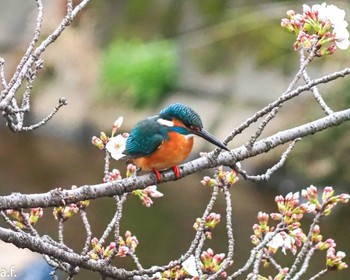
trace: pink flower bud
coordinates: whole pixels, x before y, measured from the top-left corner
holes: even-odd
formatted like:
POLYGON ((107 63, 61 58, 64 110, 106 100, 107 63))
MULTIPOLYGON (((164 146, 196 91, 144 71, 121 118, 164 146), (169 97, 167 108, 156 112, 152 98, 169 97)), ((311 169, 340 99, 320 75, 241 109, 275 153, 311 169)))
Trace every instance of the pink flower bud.
POLYGON ((342 193, 344 194, 341 194, 337 196, 340 202, 343 203, 348 203, 350 198, 350 195, 348 194, 342 193))
POLYGON ((157 186, 155 185, 151 185, 153 186, 149 186, 143 190, 147 195, 151 197, 158 198, 163 197, 163 193, 162 193, 157 190, 157 186))
POLYGON ((30 215, 34 215, 40 218, 41 217, 43 216, 43 209, 40 207, 36 207, 38 208, 31 208, 30 211, 30 215))
POLYGON ((91 141, 93 145, 94 145, 100 149, 101 151, 104 147, 103 141, 99 138, 95 136, 93 136, 91 141))
POLYGON ((329 202, 327 201, 332 197, 334 193, 334 189, 331 187, 325 187, 322 195, 322 199, 323 203, 329 202))
POLYGON ((279 213, 271 213, 270 216, 273 220, 278 221, 280 221, 282 219, 282 215, 279 213))
POLYGON ((92 246, 94 246, 98 244, 99 240, 95 237, 93 238, 92 238, 90 242, 92 246))
POLYGON ((129 251, 129 248, 126 246, 119 246, 119 247, 118 251, 117 256, 122 257, 126 257, 129 251))
POLYGON ((293 10, 288 10, 286 14, 287 14, 288 18, 291 18, 295 16, 295 11, 293 10))
POLYGON ((269 215, 266 213, 260 211, 257 216, 258 221, 262 223, 266 223, 265 224, 267 223, 269 219, 269 215))
POLYGON ((320 229, 319 225, 315 225, 312 232, 314 233, 312 234, 319 234, 320 233, 320 229))
POLYGON ((116 127, 117 129, 120 128, 123 122, 123 116, 120 117, 114 122, 113 127, 116 127))
POLYGON ((112 129, 112 138, 116 132, 121 126, 123 122, 123 118, 122 116, 118 118, 114 123, 112 129))
POLYGON ((101 132, 100 135, 100 139, 105 145, 109 140, 109 139, 105 133, 103 132, 101 132))
POLYGON ((225 254, 223 253, 219 254, 216 254, 213 258, 213 263, 216 264, 220 264, 223 259, 225 258, 225 254))

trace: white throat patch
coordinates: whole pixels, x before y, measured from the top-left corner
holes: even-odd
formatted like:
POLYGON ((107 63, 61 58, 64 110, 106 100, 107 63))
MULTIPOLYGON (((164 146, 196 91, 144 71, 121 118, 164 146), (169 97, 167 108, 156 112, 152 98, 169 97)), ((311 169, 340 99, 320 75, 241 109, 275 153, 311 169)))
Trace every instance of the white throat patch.
POLYGON ((189 135, 185 135, 185 139, 190 139, 194 137, 196 135, 192 134, 187 134, 189 135))
POLYGON ((175 124, 171 121, 160 118, 156 121, 160 124, 168 127, 173 127, 174 125, 175 124))

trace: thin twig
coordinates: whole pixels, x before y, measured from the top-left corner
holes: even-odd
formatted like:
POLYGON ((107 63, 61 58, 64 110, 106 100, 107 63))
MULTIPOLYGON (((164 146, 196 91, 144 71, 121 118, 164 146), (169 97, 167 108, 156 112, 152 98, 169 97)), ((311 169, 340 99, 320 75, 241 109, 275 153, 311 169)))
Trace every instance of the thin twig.
POLYGON ((234 249, 234 240, 232 224, 232 210, 231 195, 227 187, 225 185, 223 188, 223 192, 225 197, 226 207, 226 230, 228 241, 228 251, 226 259, 225 259, 221 265, 219 270, 214 274, 209 277, 208 276, 208 280, 213 280, 218 278, 222 272, 223 272, 233 263, 234 249))
MULTIPOLYGON (((286 91, 277 99, 266 106, 262 109, 255 113, 252 117, 248 118, 245 122, 241 124, 236 128, 224 139, 223 144, 227 144, 234 139, 233 138, 251 125, 251 124, 256 122, 257 120, 271 111, 276 107, 282 104, 304 92, 317 85, 323 83, 327 83, 340 77, 346 76, 350 74, 350 68, 346 68, 342 70, 322 77, 318 79, 312 80, 308 85, 300 86, 294 90, 290 92, 286 91)), ((218 148, 213 153, 218 153, 222 150, 218 148)))
MULTIPOLYGON (((292 89, 293 89, 300 78, 306 70, 307 66, 312 60, 315 57, 316 53, 317 47, 315 44, 312 49, 310 54, 307 59, 304 59, 300 61, 300 66, 299 70, 292 81, 289 85, 287 89, 283 94, 284 95, 290 93, 292 89)), ((265 118, 259 126, 255 133, 254 134, 246 145, 247 149, 251 149, 254 144, 261 134, 267 125, 277 114, 282 105, 283 104, 280 104, 274 108, 265 118)))
POLYGON ((28 126, 20 128, 17 128, 17 132, 27 131, 31 131, 36 129, 44 125, 58 112, 61 107, 67 105, 68 103, 66 99, 66 98, 63 97, 59 99, 59 104, 56 106, 54 108, 50 114, 39 122, 33 125, 28 126))
POLYGON ((269 122, 275 117, 278 112, 278 109, 276 109, 280 107, 277 107, 269 113, 264 119, 258 127, 254 135, 252 135, 250 139, 246 145, 247 149, 251 149, 256 141, 259 137, 269 122))
POLYGON ((108 176, 110 167, 110 154, 107 150, 106 148, 105 152, 105 156, 104 161, 105 162, 104 167, 104 178, 105 180, 108 176))
POLYGON ((29 214, 24 212, 23 209, 20 209, 19 212, 23 219, 23 223, 24 225, 29 231, 32 235, 36 237, 40 237, 39 233, 38 232, 33 226, 30 222, 29 218, 29 214))
POLYGON ((326 274, 329 270, 326 268, 322 270, 315 275, 308 280, 315 280, 326 274))
POLYGON ((6 223, 14 230, 18 232, 22 232, 24 233, 14 222, 10 220, 3 210, 1 210, 0 213, 1 216, 6 223))
POLYGON ((129 252, 128 255, 130 255, 130 256, 133 260, 138 270, 142 270, 143 268, 141 264, 142 263, 140 263, 138 258, 134 252, 129 252))
POLYGON ((73 17, 73 1, 71 0, 67 0, 67 15, 72 21, 73 17))
POLYGON ((205 243, 206 238, 204 233, 203 232, 201 236, 194 254, 195 258, 194 257, 197 272, 198 274, 199 279, 202 279, 203 275, 202 268, 202 264, 200 260, 200 258, 203 246, 204 246, 204 241, 205 243))
POLYGON ((314 228, 319 222, 319 220, 323 213, 320 210, 315 216, 311 225, 310 226, 307 238, 302 247, 288 273, 285 277, 285 280, 287 280, 291 279, 291 278, 296 271, 298 266, 303 260, 309 251, 312 244, 311 240, 314 228))
POLYGON ((115 256, 118 252, 118 250, 120 243, 120 221, 122 217, 123 208, 123 204, 126 200, 128 194, 124 194, 121 196, 116 196, 114 197, 116 201, 117 206, 115 219, 114 222, 114 239, 117 245, 116 247, 111 253, 106 260, 108 262, 110 262, 115 256))
POLYGON ((86 212, 84 210, 80 210, 80 215, 82 219, 86 233, 86 238, 84 247, 81 253, 81 255, 86 255, 89 249, 90 243, 92 237, 92 233, 90 224, 88 219, 87 216, 86 212))
POLYGON ((299 280, 300 278, 306 271, 309 267, 309 263, 315 251, 315 247, 311 247, 309 251, 308 251, 306 255, 303 263, 300 269, 295 275, 292 279, 295 280, 299 280))
POLYGON ((255 259, 253 267, 253 271, 252 280, 258 280, 259 276, 260 267, 261 259, 263 254, 263 250, 262 249, 258 251, 255 259))
POLYGON ((273 173, 275 172, 283 166, 289 154, 292 150, 297 142, 301 140, 301 138, 297 138, 291 143, 290 144, 287 149, 281 156, 280 160, 263 174, 259 175, 249 175, 242 169, 238 167, 235 170, 243 176, 244 178, 255 182, 260 181, 268 181, 273 173))
POLYGON ((116 211, 112 219, 107 226, 102 235, 99 239, 99 245, 102 246, 103 246, 106 240, 106 239, 112 231, 116 222, 117 218, 118 220, 118 215, 117 211, 116 211))
MULTIPOLYGON (((333 112, 330 108, 326 103, 320 94, 317 87, 315 86, 310 89, 310 90, 313 94, 314 97, 319 104, 323 111, 328 115, 332 114, 333 112)), ((307 84, 310 83, 311 80, 305 68, 302 73, 303 74, 303 78, 307 84)), ((300 52, 300 60, 302 64, 305 60, 305 56, 304 51, 301 47, 299 54, 300 52)))
MULTIPOLYGON (((282 270, 282 266, 276 262, 276 260, 269 254, 268 258, 267 256, 269 262, 275 267, 277 271, 278 271, 282 270)), ((265 252, 267 251, 266 249, 265 252)))
POLYGON ((63 235, 64 227, 64 222, 61 220, 59 220, 58 223, 58 239, 61 244, 64 244, 64 233, 63 235))
POLYGON ((7 82, 5 77, 5 73, 4 66, 5 62, 4 58, 1 57, 0 60, 0 78, 3 89, 5 89, 7 86, 7 82))
MULTIPOLYGON (((69 14, 65 16, 59 25, 53 33, 43 40, 41 44, 34 50, 33 49, 40 35, 40 31, 42 18, 42 5, 41 0, 37 0, 38 10, 37 25, 35 31, 34 37, 20 63, 19 64, 15 73, 5 89, 1 92, 0 101, 0 112, 1 110, 7 120, 7 124, 11 131, 15 132, 30 131, 39 127, 40 127, 50 120, 61 106, 56 107, 51 114, 40 122, 34 125, 26 127, 22 127, 17 125, 19 121, 22 123, 20 119, 21 115, 14 116, 13 118, 9 117, 10 114, 15 114, 11 111, 19 109, 15 98, 15 94, 22 84, 23 80, 29 72, 33 65, 33 64, 37 62, 41 55, 46 49, 50 45, 54 42, 71 23, 78 13, 88 4, 90 0, 83 0, 71 12, 69 7, 67 7, 69 14)), ((68 0, 68 4, 73 2, 68 0)))
MULTIPOLYGON (((35 30, 34 31, 34 36, 21 60, 17 67, 17 68, 11 80, 2 93, 1 99, 4 98, 4 97, 16 82, 25 64, 26 64, 30 57, 33 51, 35 46, 39 39, 43 18, 43 5, 41 0, 36 0, 37 6, 37 11, 38 11, 35 30)), ((20 79, 23 80, 24 76, 20 79)))
POLYGON ((281 231, 283 230, 283 223, 279 223, 276 227, 275 231, 271 235, 267 236, 255 247, 251 250, 250 255, 247 261, 242 268, 239 269, 226 279, 230 280, 233 279, 234 279, 247 271, 254 262, 254 261, 256 258, 257 253, 265 247, 274 237, 277 234, 281 231))
POLYGON ((122 217, 123 208, 123 204, 126 200, 127 196, 127 194, 123 194, 121 197, 117 196, 115 197, 117 205, 117 217, 115 221, 114 228, 115 228, 114 233, 114 238, 116 242, 119 242, 120 232, 120 221, 122 217))
POLYGON ((205 221, 208 216, 210 213, 217 199, 219 191, 219 187, 215 186, 214 185, 210 200, 207 205, 205 210, 201 218, 201 220, 195 236, 192 242, 191 243, 190 247, 184 255, 179 259, 178 258, 178 263, 182 263, 185 260, 190 257, 191 254, 193 254, 199 243, 201 239, 203 234, 205 221))
POLYGON ((169 264, 164 266, 153 266, 153 267, 149 269, 140 270, 134 275, 152 275, 158 272, 164 271, 172 268, 182 263, 186 260, 192 255, 193 255, 201 238, 204 229, 204 225, 206 217, 209 215, 217 199, 219 191, 219 187, 215 186, 214 185, 212 194, 210 199, 202 216, 201 221, 198 228, 195 236, 191 243, 191 244, 188 250, 178 259, 174 261, 169 262, 169 264))

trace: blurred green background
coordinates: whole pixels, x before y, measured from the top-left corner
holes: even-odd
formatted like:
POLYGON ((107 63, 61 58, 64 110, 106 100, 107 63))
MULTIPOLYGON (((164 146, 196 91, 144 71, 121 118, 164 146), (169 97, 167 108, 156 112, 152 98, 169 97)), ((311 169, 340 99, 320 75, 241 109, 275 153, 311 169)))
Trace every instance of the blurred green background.
MULTIPOLYGON (((183 102, 191 106, 202 116, 205 127, 221 140, 239 124, 280 95, 288 86, 298 68, 298 55, 293 49, 294 36, 280 27, 280 21, 288 10, 302 11, 302 1, 156 0, 142 1, 134 0, 92 1, 74 23, 44 54, 44 68, 34 83, 32 111, 28 116, 28 124, 38 121, 51 111, 61 96, 65 96, 69 103, 44 127, 31 133, 13 134, 6 129, 4 121, 0 122, 0 196, 14 192, 31 193, 44 192, 56 187, 68 188, 74 184, 78 185, 101 183, 103 175, 103 153, 90 144, 91 137, 103 131, 109 132, 115 119, 123 114, 125 120, 121 129, 128 132, 139 119, 156 114, 170 103, 183 102)), ((243 265, 251 249, 250 236, 258 211, 275 212, 274 196, 278 193, 284 195, 291 191, 295 192, 312 184, 321 187, 332 185, 338 193, 349 192, 349 123, 307 138, 299 142, 282 169, 273 175, 269 182, 250 183, 240 180, 232 190, 233 220, 236 247, 234 269, 243 265)), ((135 196, 126 201, 120 232, 130 230, 140 241, 137 253, 143 266, 161 265, 179 257, 189 246, 194 234, 192 226, 196 218, 203 213, 211 191, 199 183, 202 177, 214 173, 210 170, 172 183, 160 184, 159 189, 166 195, 149 208, 144 208, 135 196)), ((13 72, 33 33, 36 14, 34 1, 20 0, 14 1, 0 0, 0 55, 6 60, 5 69, 8 78, 13 72)), ((264 136, 322 117, 323 113, 310 94, 306 93, 282 108, 279 114, 267 127, 264 136)), ((331 237, 337 241, 337 249, 350 253, 350 243, 347 237, 350 233, 349 206, 338 206, 332 215, 321 221, 321 229, 325 238, 331 237)), ((93 201, 87 210, 92 226, 93 236, 100 237, 115 211, 115 204, 111 198, 93 201)), ((312 79, 349 66, 349 51, 340 51, 331 56, 314 60, 308 69, 312 79)), ((347 78, 319 88, 325 99, 334 111, 348 108, 350 83, 347 78)), ((65 2, 44 0, 45 11, 42 36, 48 35, 55 29, 65 12, 65 2)), ((242 163, 250 174, 260 174, 275 163, 286 146, 242 163)), ((84 242, 84 229, 79 217, 74 217, 65 224, 65 242, 80 252, 84 242)), ((24 250, 0 250, 0 267, 5 267, 15 261, 19 271, 35 255, 24 250)), ((225 227, 223 222, 214 232, 214 239, 204 246, 226 254, 225 227)), ((57 239, 57 224, 52 217, 51 209, 46 209, 44 219, 37 224, 41 234, 49 234, 57 239)), ((228 144, 232 149, 245 143, 256 127, 255 124, 228 144)), ((213 147, 196 138, 196 145, 190 159, 197 158, 200 151, 210 151, 213 147)), ((324 255, 318 254, 311 264, 309 275, 315 274, 324 264, 324 255)), ((349 271, 327 274, 326 279, 349 279, 349 271)), ((131 259, 117 259, 117 265, 134 268, 131 259)), ((224 202, 222 196, 213 210, 224 215, 224 202)), ((346 1, 334 1, 335 5, 350 12, 350 4, 346 1)), ((76 279, 99 279, 96 274, 92 275, 84 272, 76 279)), ((125 163, 113 162, 112 166, 125 172, 125 163)), ((305 1, 311 5, 315 2, 305 1)))

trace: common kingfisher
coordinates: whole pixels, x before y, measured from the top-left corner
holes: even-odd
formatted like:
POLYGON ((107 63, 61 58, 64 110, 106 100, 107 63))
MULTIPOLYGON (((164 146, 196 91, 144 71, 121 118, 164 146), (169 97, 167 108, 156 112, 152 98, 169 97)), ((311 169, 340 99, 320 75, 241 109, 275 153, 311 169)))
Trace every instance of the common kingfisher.
POLYGON ((127 139, 124 154, 134 162, 134 164, 142 170, 153 171, 157 176, 158 181, 160 182, 161 176, 158 170, 162 170, 170 168, 174 170, 176 177, 179 178, 180 174, 177 165, 187 158, 193 147, 193 136, 197 135, 201 137, 222 149, 230 151, 225 145, 204 129, 200 116, 191 108, 185 104, 175 103, 160 111, 159 115, 153 116, 139 122, 135 126, 131 131, 127 139))

